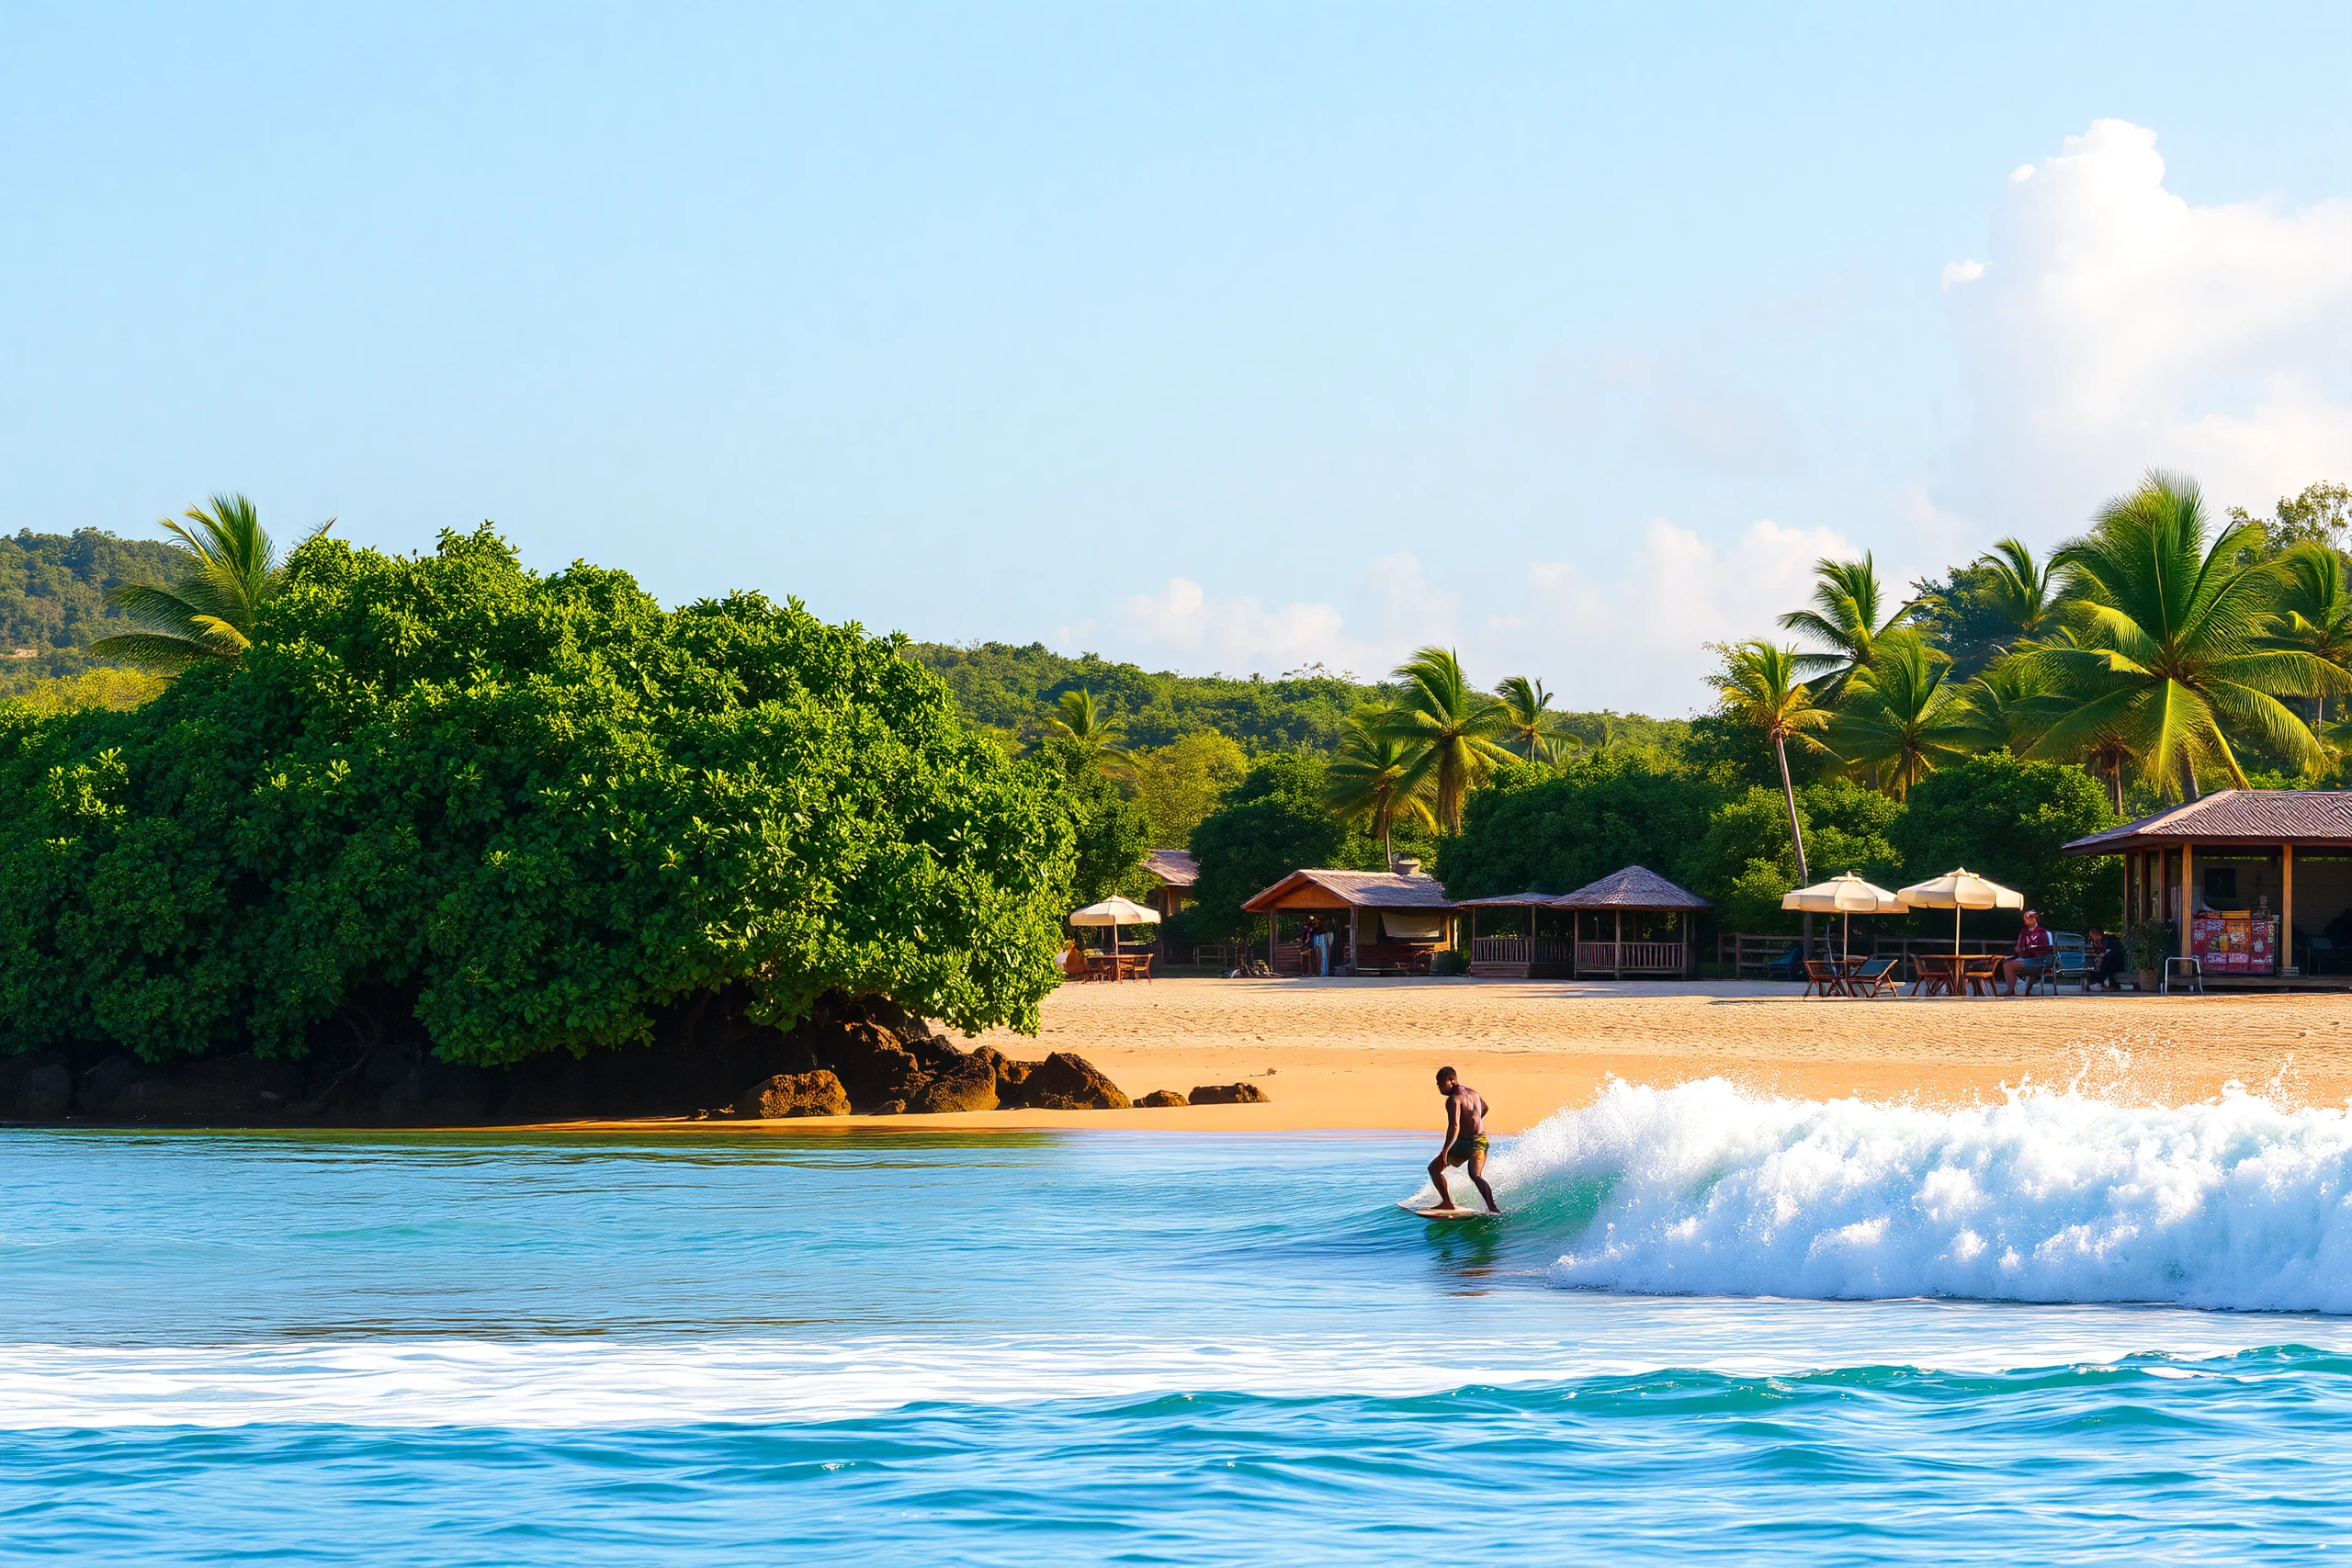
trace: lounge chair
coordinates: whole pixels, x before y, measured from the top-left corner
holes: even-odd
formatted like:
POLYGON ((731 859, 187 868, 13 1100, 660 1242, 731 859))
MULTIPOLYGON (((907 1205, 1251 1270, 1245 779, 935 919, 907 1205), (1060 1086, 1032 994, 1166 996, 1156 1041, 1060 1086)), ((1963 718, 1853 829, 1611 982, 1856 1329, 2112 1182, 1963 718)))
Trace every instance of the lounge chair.
POLYGON ((1866 962, 1847 980, 1848 994, 1859 998, 1889 996, 1898 997, 1902 994, 1899 986, 1892 976, 1899 960, 1893 956, 1866 962))
POLYGON ((1804 996, 1819 995, 1824 998, 1849 996, 1846 979, 1833 964, 1818 961, 1805 960, 1803 965, 1808 982, 1804 996))

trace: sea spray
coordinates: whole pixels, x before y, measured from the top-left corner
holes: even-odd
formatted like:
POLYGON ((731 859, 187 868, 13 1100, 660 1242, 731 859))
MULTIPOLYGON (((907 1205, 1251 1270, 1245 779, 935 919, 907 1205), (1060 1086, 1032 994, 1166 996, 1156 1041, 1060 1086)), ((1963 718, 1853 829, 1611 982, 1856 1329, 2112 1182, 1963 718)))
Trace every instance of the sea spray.
POLYGON ((2158 1302, 2230 1309, 2352 1312, 2352 1122, 2338 1109, 2287 1109, 2233 1088, 2216 1100, 2174 1107, 2127 1106, 2067 1091, 2012 1090, 2001 1101, 1950 1111, 1849 1100, 1823 1102, 1754 1095, 1713 1077, 1663 1089, 1613 1081, 1592 1105, 1554 1116, 1501 1151, 1490 1168, 1506 1206, 1558 1229, 1565 1250, 1549 1270, 1554 1284, 1647 1293, 1743 1294, 1830 1299, 1937 1296, 2043 1302, 2158 1302))

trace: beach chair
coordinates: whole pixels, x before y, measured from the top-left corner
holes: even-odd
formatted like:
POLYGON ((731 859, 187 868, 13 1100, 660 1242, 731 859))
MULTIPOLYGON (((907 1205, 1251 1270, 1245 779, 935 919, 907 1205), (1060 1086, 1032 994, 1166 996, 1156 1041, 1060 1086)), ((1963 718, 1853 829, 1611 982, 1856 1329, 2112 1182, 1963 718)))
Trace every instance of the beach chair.
POLYGON ((2054 946, 2045 966, 2041 972, 2025 977, 2026 994, 2055 995, 2061 982, 2071 979, 2082 987, 2086 974, 2085 939, 2080 933, 2052 931, 2054 946))
POLYGON ((1817 995, 1823 998, 1849 996, 1846 979, 1834 964, 1819 961, 1804 960, 1803 965, 1808 982, 1804 996, 1817 995))
POLYGON ((1762 966, 1763 978, 1792 981, 1804 977, 1804 950, 1801 944, 1792 942, 1777 957, 1762 966))
POLYGON ((1899 997, 1903 994, 1893 975, 1899 960, 1893 957, 1870 960, 1861 964, 1847 981, 1848 995, 1859 998, 1883 997, 1899 997))

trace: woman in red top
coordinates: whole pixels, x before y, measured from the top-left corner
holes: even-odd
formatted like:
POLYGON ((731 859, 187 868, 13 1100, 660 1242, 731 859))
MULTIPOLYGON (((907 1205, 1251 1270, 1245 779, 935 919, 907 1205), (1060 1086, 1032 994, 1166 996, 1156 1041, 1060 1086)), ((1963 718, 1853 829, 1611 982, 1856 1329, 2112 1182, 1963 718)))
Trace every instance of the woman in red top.
POLYGON ((2024 928, 2015 944, 2015 956, 2004 962, 2000 975, 2007 996, 2015 998, 2019 976, 2029 975, 2039 976, 2046 971, 2054 955, 2054 938, 2041 926, 2036 910, 2027 908, 2024 912, 2024 928))

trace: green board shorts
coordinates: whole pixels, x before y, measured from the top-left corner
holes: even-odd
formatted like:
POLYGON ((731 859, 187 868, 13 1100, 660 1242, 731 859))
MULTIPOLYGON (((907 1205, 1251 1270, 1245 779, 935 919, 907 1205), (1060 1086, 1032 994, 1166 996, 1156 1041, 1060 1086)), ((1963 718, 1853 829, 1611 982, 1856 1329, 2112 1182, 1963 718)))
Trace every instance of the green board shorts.
POLYGON ((1474 1154, 1483 1156, 1488 1151, 1488 1140, 1486 1134, 1480 1134, 1459 1138, 1447 1151, 1444 1163, 1449 1167, 1466 1164, 1474 1154))

